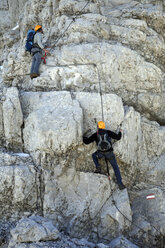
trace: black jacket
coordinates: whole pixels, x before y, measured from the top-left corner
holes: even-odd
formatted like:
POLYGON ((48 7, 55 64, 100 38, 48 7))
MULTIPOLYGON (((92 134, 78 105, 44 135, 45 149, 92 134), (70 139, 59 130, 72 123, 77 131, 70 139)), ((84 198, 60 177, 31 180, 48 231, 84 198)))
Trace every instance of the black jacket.
MULTIPOLYGON (((97 137, 97 132, 94 133, 94 134, 89 137, 83 136, 83 141, 85 144, 89 144, 95 141, 97 145, 98 142, 97 137)), ((106 130, 110 138, 114 139, 119 140, 121 139, 122 133, 120 132, 117 134, 109 130, 106 130)), ((111 148, 110 151, 113 151, 113 148, 111 148)))

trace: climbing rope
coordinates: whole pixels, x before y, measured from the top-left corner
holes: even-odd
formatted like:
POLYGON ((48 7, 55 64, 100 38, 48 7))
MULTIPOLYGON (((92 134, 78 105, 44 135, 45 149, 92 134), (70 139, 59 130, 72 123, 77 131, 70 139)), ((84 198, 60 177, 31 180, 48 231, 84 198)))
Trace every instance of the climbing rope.
POLYGON ((41 60, 43 60, 43 63, 46 64, 46 58, 47 54, 46 51, 43 57, 41 57, 41 60))
POLYGON ((87 6, 90 2, 90 0, 88 0, 86 4, 84 6, 75 16, 76 17, 73 17, 71 22, 70 23, 66 28, 62 34, 58 37, 53 46, 51 46, 51 49, 56 46, 56 45, 59 41, 60 39, 64 37, 65 34, 69 28, 72 24, 72 23, 76 22, 75 21, 78 17, 78 16, 82 14, 82 12, 87 6))
POLYGON ((45 64, 46 66, 51 67, 62 67, 77 66, 90 65, 94 67, 94 69, 95 67, 97 72, 98 78, 98 84, 99 86, 98 91, 100 95, 101 105, 101 109, 102 121, 104 121, 104 117, 103 102, 103 97, 101 85, 101 79, 99 69, 97 65, 98 64, 92 63, 77 63, 73 64, 65 64, 59 65, 53 64, 55 65, 51 64, 52 65, 48 64, 45 64))
MULTIPOLYGON (((107 170, 108 178, 110 186, 110 189, 112 193, 111 195, 112 197, 112 202, 116 208, 119 213, 129 222, 140 230, 144 233, 145 233, 152 237, 152 238, 156 238, 153 235, 148 232, 148 233, 143 229, 139 226, 131 221, 126 215, 122 213, 120 209, 118 207, 114 198, 112 185, 109 171, 108 162, 106 158, 105 159, 107 170)), ((162 233, 162 232, 157 229, 154 225, 150 223, 151 226, 160 234, 163 239, 162 240, 162 246, 159 248, 164 248, 165 246, 164 247, 165 243, 165 237, 162 233)))
MULTIPOLYGON (((89 63, 87 64, 73 64, 61 65, 57 66, 56 64, 56 67, 72 66, 85 65, 91 65, 95 67, 97 71, 99 87, 99 90, 101 103, 102 121, 104 121, 104 117, 103 100, 103 96, 102 92, 101 81, 100 72, 98 67, 97 64, 93 63, 89 63)), ((114 198, 113 191, 112 187, 110 174, 109 171, 108 162, 105 158, 106 166, 107 166, 108 178, 110 184, 110 188, 112 192, 112 202, 116 208, 119 213, 129 222, 135 226, 144 233, 146 233, 152 237, 153 238, 155 238, 152 234, 148 233, 136 224, 131 221, 126 215, 122 213, 118 207, 114 198)), ((54 45, 55 46, 64 35, 72 24, 75 21, 79 14, 76 14, 76 15, 64 31, 61 35, 56 41, 54 45)), ((162 248, 164 248, 164 245, 165 237, 154 225, 150 223, 150 224, 163 238, 163 244, 162 248)), ((80 11, 81 12, 86 8, 89 3, 89 0, 85 5, 80 11)), ((52 65, 47 65, 50 66, 52 65)))
MULTIPOLYGON (((84 64, 76 63, 76 64, 58 65, 47 65, 45 66, 54 67, 63 67, 83 65, 91 65, 95 67, 97 72, 98 78, 99 91, 101 103, 101 109, 102 117, 102 121, 104 121, 104 116, 103 101, 103 97, 101 83, 101 78, 99 69, 97 65, 98 64, 92 63, 84 64)), ((154 238, 154 236, 152 234, 148 233, 136 224, 135 224, 124 214, 121 211, 118 207, 114 198, 112 186, 110 175, 109 171, 108 162, 109 161, 105 160, 107 168, 108 178, 110 186, 110 188, 112 192, 112 202, 116 208, 119 213, 129 222, 133 225, 135 226, 144 233, 146 233, 152 237, 154 238)), ((76 14, 75 17, 72 18, 72 20, 61 35, 58 38, 53 46, 51 46, 51 49, 58 43, 60 39, 64 37, 65 34, 73 23, 74 23, 76 19, 87 6, 88 5, 90 1, 88 0, 84 7, 80 10, 79 14, 76 14)), ((155 226, 150 223, 150 224, 163 238, 163 244, 162 248, 164 247, 165 237, 155 226)), ((20 75, 12 75, 11 79, 12 78, 14 78, 16 76, 21 76, 30 75, 30 73, 26 74, 20 75)), ((44 63, 46 64, 46 52, 43 58, 42 56, 42 58, 44 63)), ((39 207, 37 203, 37 208, 39 207)))
MULTIPOLYGON (((78 12, 70 23, 61 35, 62 36, 58 36, 60 37, 58 38, 53 46, 51 46, 51 50, 53 48, 64 35, 72 24, 74 21, 75 23, 75 21, 80 14, 82 14, 82 11, 87 7, 90 2, 90 0, 87 1, 87 2, 82 9, 78 12)), ((90 64, 94 66, 95 66, 97 70, 98 78, 99 86, 99 90, 101 102, 101 109, 102 117, 102 121, 104 121, 104 117, 103 106, 103 99, 102 94, 101 83, 101 79, 99 70, 97 65, 93 63, 90 64)))
MULTIPOLYGON (((89 5, 90 1, 91 0, 87 0, 87 1, 83 8, 79 11, 77 12, 79 13, 75 14, 75 17, 73 17, 71 22, 70 23, 64 31, 57 39, 54 44, 55 45, 50 46, 51 49, 56 46, 56 45, 60 39, 64 36, 67 31, 72 24, 77 19, 79 15, 81 15, 83 10, 89 5)), ((27 74, 22 74, 12 75, 11 77, 7 77, 7 79, 12 79, 17 76, 23 76, 30 75, 30 73, 25 73, 27 74)), ((45 52, 45 55, 40 59, 42 59, 44 64, 46 64, 46 58, 47 54, 45 52)), ((50 64, 49 66, 51 66, 50 64)))
MULTIPOLYGON (((97 65, 98 64, 92 63, 88 63, 88 65, 92 65, 96 68, 98 77, 99 87, 99 91, 101 103, 101 109, 102 121, 104 121, 104 117, 103 104, 103 97, 101 85, 101 79, 99 69, 97 65)), ((64 31, 58 38, 55 42, 53 46, 51 46, 51 49, 56 46, 56 45, 60 39, 64 36, 67 31, 72 24, 77 18, 88 5, 90 2, 90 0, 87 1, 87 2, 82 9, 78 12, 70 23, 64 31)), ((47 55, 45 51, 45 55, 40 59, 42 59, 44 64, 46 65, 46 57, 47 55)), ((11 79, 15 77, 15 76, 19 76, 30 75, 30 73, 27 74, 19 75, 20 74, 16 75, 11 76, 13 77, 8 77, 8 79, 11 79)), ((74 66, 79 65, 83 65, 85 64, 70 64, 70 66, 72 65, 74 66)), ((46 66, 53 67, 54 67, 54 65, 48 65, 46 66)), ((69 65, 61 65, 64 66, 69 66, 69 65)))
MULTIPOLYGON (((82 63, 68 64, 58 65, 56 64, 52 65, 54 64, 49 65, 51 64, 46 64, 46 52, 43 58, 42 56, 43 61, 45 65, 45 66, 50 67, 62 67, 77 66, 91 65, 92 66, 95 68, 96 68, 97 73, 98 77, 98 83, 99 87, 98 91, 100 95, 101 105, 101 109, 102 121, 104 121, 104 117, 103 104, 103 97, 101 85, 101 79, 99 69, 97 65, 98 64, 92 63, 88 63, 84 64, 82 63)), ((25 75, 30 75, 30 73, 26 73, 28 74, 21 74, 13 75, 10 77, 5 78, 9 80, 10 80, 17 76, 18 77, 27 76, 25 75)))
POLYGON ((102 117, 102 121, 104 121, 104 117, 103 104, 103 97, 101 85, 101 79, 99 70, 97 64, 94 64, 97 70, 98 78, 99 85, 99 89, 101 104, 101 109, 102 117))

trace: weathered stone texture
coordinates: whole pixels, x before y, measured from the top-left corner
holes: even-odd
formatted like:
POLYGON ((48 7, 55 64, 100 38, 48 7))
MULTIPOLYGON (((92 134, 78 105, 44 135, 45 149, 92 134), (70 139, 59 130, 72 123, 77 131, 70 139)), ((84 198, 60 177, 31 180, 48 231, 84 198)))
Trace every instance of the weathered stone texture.
MULTIPOLYGON (((121 235, 126 234, 132 242, 142 243, 144 248, 153 247, 163 247, 159 230, 165 235, 164 204, 165 146, 165 88, 164 71, 165 61, 164 52, 165 2, 157 0, 103 0, 92 1, 58 0, 53 1, 37 0, 0 0, 0 147, 0 202, 2 207, 0 211, 0 220, 11 221, 16 221, 22 217, 36 216, 21 220, 11 232, 10 247, 22 248, 27 247, 68 247, 77 248, 138 247, 121 235), (122 140, 113 143, 114 150, 120 169, 123 181, 127 188, 123 191, 119 191, 116 185, 114 171, 110 165, 111 183, 107 178, 107 170, 103 159, 101 163, 103 175, 93 174, 95 168, 91 156, 96 149, 95 144, 83 145, 82 136, 86 131, 87 136, 95 132, 97 123, 100 119, 105 119, 106 127, 117 133, 121 127, 122 131, 122 140), (55 45, 47 56, 46 64, 42 64, 40 68, 40 77, 30 80, 29 75, 31 63, 31 55, 24 51, 27 31, 37 24, 42 24, 44 32, 44 42, 51 45, 55 45), (53 241, 54 235, 58 237, 58 232, 53 225, 66 232, 72 237, 85 238, 98 243, 96 245, 87 241, 67 238, 62 234, 61 240, 53 241), (155 193, 155 199, 147 202, 146 195, 150 193, 155 193), (124 219, 120 211, 126 215, 130 221, 124 219), (144 228, 144 235, 139 227, 144 228), (47 219, 52 219, 52 225, 47 219), (103 101, 103 114, 101 103, 103 101), (43 215, 46 219, 37 215, 43 215), (155 237, 159 236, 158 242, 155 237)), ((0 243, 4 243, 5 235, 0 230, 0 243)))
POLYGON ((0 215, 1 219, 9 218, 13 217, 15 220, 22 215, 26 214, 26 212, 30 212, 35 210, 37 202, 37 177, 35 169, 29 156, 25 154, 11 154, 0 152, 0 198, 1 206, 0 215))
POLYGON ((40 152, 49 152, 62 153, 66 152, 69 147, 78 145, 81 140, 82 134, 82 111, 80 107, 78 102, 72 99, 70 93, 66 92, 52 92, 48 93, 28 93, 23 94, 22 99, 24 101, 23 105, 28 104, 28 112, 32 107, 32 112, 28 116, 25 122, 24 135, 24 144, 25 148, 29 151, 35 151, 40 150, 40 152))
POLYGON ((22 149, 22 133, 21 129, 23 124, 23 117, 20 103, 19 98, 18 92, 17 88, 13 87, 9 88, 8 87, 6 94, 6 99, 3 103, 3 114, 4 130, 4 134, 6 142, 6 146, 14 151, 21 151, 22 149))
POLYGON ((51 222, 52 221, 48 221, 42 217, 38 216, 31 216, 28 218, 24 218, 20 220, 15 228, 11 230, 12 239, 13 239, 9 247, 13 247, 13 243, 15 242, 15 246, 18 243, 22 243, 35 242, 42 241, 55 240, 59 238, 59 232, 51 222))
MULTIPOLYGON (((90 236, 93 241, 98 239, 95 235, 95 228, 99 234, 99 240, 105 240, 111 238, 114 233, 119 234, 116 230, 117 225, 121 230, 129 227, 130 223, 124 222, 122 215, 118 216, 118 212, 114 206, 112 208, 112 197, 110 196, 112 192, 109 186, 109 183, 105 176, 98 176, 97 180, 94 175, 90 173, 83 173, 83 172, 76 174, 71 167, 65 175, 61 176, 58 181, 52 178, 49 173, 45 173, 44 177, 45 179, 45 186, 44 209, 44 215, 54 220, 59 223, 59 228, 60 225, 65 226, 66 230, 71 236, 75 237, 82 237, 82 233, 84 237, 90 236), (97 187, 95 187, 95 179, 97 182, 97 187), (99 225, 96 223, 100 223, 99 225)), ((119 191, 113 194, 117 204, 122 210, 127 217, 131 220, 131 211, 129 206, 129 202, 128 198, 127 191, 119 192, 119 191)))
POLYGON ((0 102, 0 144, 2 144, 2 142, 4 134, 3 120, 2 104, 0 102))

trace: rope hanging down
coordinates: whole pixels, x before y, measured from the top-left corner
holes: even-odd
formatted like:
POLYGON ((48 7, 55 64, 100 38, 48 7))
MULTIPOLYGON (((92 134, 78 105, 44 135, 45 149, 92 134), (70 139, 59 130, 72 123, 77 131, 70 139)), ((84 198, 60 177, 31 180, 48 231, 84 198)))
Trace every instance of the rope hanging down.
POLYGON ((102 121, 104 121, 104 117, 103 104, 102 88, 101 87, 101 79, 99 70, 97 65, 95 64, 93 65, 96 67, 98 76, 99 90, 101 102, 101 107, 102 117, 102 121))
MULTIPOLYGON (((107 168, 108 178, 110 185, 110 189, 112 192, 112 202, 116 208, 119 213, 128 221, 133 225, 138 228, 140 228, 138 229, 144 232, 142 233, 145 233, 152 237, 152 238, 156 238, 153 235, 148 232, 148 233, 143 229, 139 226, 131 221, 126 215, 122 213, 118 207, 114 198, 113 193, 112 185, 109 171, 108 162, 106 158, 105 160, 107 168)), ((165 241, 165 237, 154 225, 150 223, 151 226, 161 235, 162 239, 162 246, 159 248, 164 248, 165 246, 164 247, 165 241)))
MULTIPOLYGON (((111 183, 111 179, 110 177, 108 163, 105 159, 107 167, 108 177, 110 183, 110 187, 112 191, 112 201, 114 204, 119 213, 128 221, 132 224, 137 227, 145 233, 146 233, 154 238, 154 236, 149 233, 148 233, 141 228, 137 225, 132 223, 132 221, 126 216, 121 212, 117 205, 113 196, 113 192, 111 183)), ((97 70, 99 86, 99 91, 101 100, 101 104, 102 120, 104 121, 103 101, 103 100, 101 84, 101 79, 99 70, 97 65, 93 63, 89 63, 88 65, 93 65, 97 70)), ((61 35, 56 41, 54 45, 50 48, 53 48, 64 35, 69 28, 76 19, 81 13, 80 12, 81 12, 86 8, 90 1, 88 0, 88 1, 85 5, 80 11, 79 14, 76 14, 76 15, 73 19, 68 26, 61 35)), ((151 225, 163 238, 163 244, 162 248, 164 247, 164 243, 165 237, 156 227, 151 224, 151 225)), ((66 66, 86 65, 88 64, 71 64, 69 65, 61 65, 61 67, 66 66)), ((50 65, 49 65, 47 66, 52 66, 50 65)), ((57 64, 56 66, 58 67, 57 64)))
MULTIPOLYGON (((79 12, 79 13, 75 15, 75 16, 71 22, 68 26, 64 31, 58 38, 55 42, 54 45, 51 46, 51 50, 54 46, 55 48, 55 46, 58 42, 64 35, 69 28, 74 21, 75 23, 76 18, 83 13, 80 13, 85 9, 90 2, 90 0, 88 0, 86 4, 84 6, 79 12)), ((30 75, 30 73, 27 73, 23 74, 19 74, 10 76, 12 77, 7 77, 7 81, 9 79, 12 79, 17 76, 23 76, 30 75)), ((43 58, 42 58, 45 65, 46 63, 46 52, 43 58)))
MULTIPOLYGON (((98 76, 99 90, 101 100, 101 104, 102 120, 104 121, 103 101, 103 98, 101 84, 101 80, 100 73, 98 67, 95 63, 89 63, 87 64, 76 64, 58 65, 47 65, 45 66, 54 67, 59 67, 70 66, 87 65, 91 65, 95 67, 97 71, 98 76)), ((133 224, 131 220, 121 212, 116 203, 114 198, 113 193, 110 177, 109 171, 108 164, 107 160, 105 160, 107 166, 108 178, 110 183, 110 187, 112 191, 112 201, 115 206, 117 210, 125 219, 138 228, 144 232, 142 233, 146 233, 149 235, 154 238, 154 236, 149 233, 148 233, 142 229, 142 228, 135 224, 133 224)), ((81 13, 87 6, 90 2, 90 0, 88 0, 84 7, 80 10, 78 14, 75 15, 75 16, 67 27, 64 31, 58 38, 55 42, 54 45, 51 46, 51 50, 53 48, 64 35, 72 24, 81 13)), ((151 225, 163 238, 163 244, 162 248, 164 247, 165 237, 156 227, 151 224, 151 225)), ((15 77, 16 76, 21 76, 30 75, 29 72, 28 74, 18 75, 12 75, 12 77, 10 77, 10 79, 15 77)), ((45 63, 46 54, 43 59, 45 63)))
POLYGON ((77 64, 67 64, 63 65, 65 64, 61 65, 47 65, 45 64, 46 66, 51 67, 64 67, 75 66, 90 65, 94 66, 96 68, 98 77, 98 83, 99 87, 98 91, 100 95, 101 105, 102 121, 104 121, 104 117, 103 102, 103 95, 102 97, 103 93, 102 95, 101 81, 100 72, 98 67, 97 64, 93 63, 88 63, 84 64, 80 63, 75 63, 77 64))
MULTIPOLYGON (((97 65, 98 64, 92 63, 87 63, 85 64, 81 63, 77 63, 75 64, 71 64, 55 65, 52 64, 52 65, 45 64, 45 66, 52 67, 62 67, 77 66, 90 65, 94 66, 95 69, 96 67, 98 78, 99 91, 100 95, 101 103, 102 121, 104 121, 104 118, 103 103, 102 91, 101 84, 101 79, 99 69, 97 65)), ((14 78, 15 77, 20 77, 28 75, 30 75, 30 73, 26 73, 28 74, 21 74, 13 75, 5 79, 10 79, 10 80, 14 78)), ((45 57, 47 56, 44 56, 44 63, 45 61, 45 57)))
MULTIPOLYGON (((84 6, 79 12, 80 13, 76 14, 72 21, 70 23, 64 31, 55 42, 55 43, 52 47, 51 45, 51 49, 53 48, 64 35, 69 28, 79 15, 83 13, 82 12, 87 6, 90 2, 90 0, 88 0, 86 4, 84 6)), ((102 94, 101 83, 101 79, 99 70, 97 65, 93 63, 92 65, 96 67, 98 75, 99 87, 101 102, 101 107, 102 117, 102 121, 104 121, 104 117, 103 106, 103 99, 102 94)))

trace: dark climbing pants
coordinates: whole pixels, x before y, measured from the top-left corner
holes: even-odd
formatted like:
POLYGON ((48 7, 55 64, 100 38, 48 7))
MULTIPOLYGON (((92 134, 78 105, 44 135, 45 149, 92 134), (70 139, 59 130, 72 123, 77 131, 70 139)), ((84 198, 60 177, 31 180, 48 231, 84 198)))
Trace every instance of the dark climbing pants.
POLYGON ((39 74, 39 67, 41 63, 41 54, 42 53, 38 52, 34 54, 32 60, 31 72, 29 73, 33 74, 31 73, 35 73, 39 74))
POLYGON ((120 184, 122 183, 122 180, 119 168, 114 154, 111 150, 111 152, 103 153, 99 151, 96 151, 96 152, 92 154, 92 157, 94 162, 96 166, 97 169, 100 166, 98 160, 99 159, 104 158, 108 160, 112 166, 115 173, 116 179, 117 179, 117 183, 120 184))

